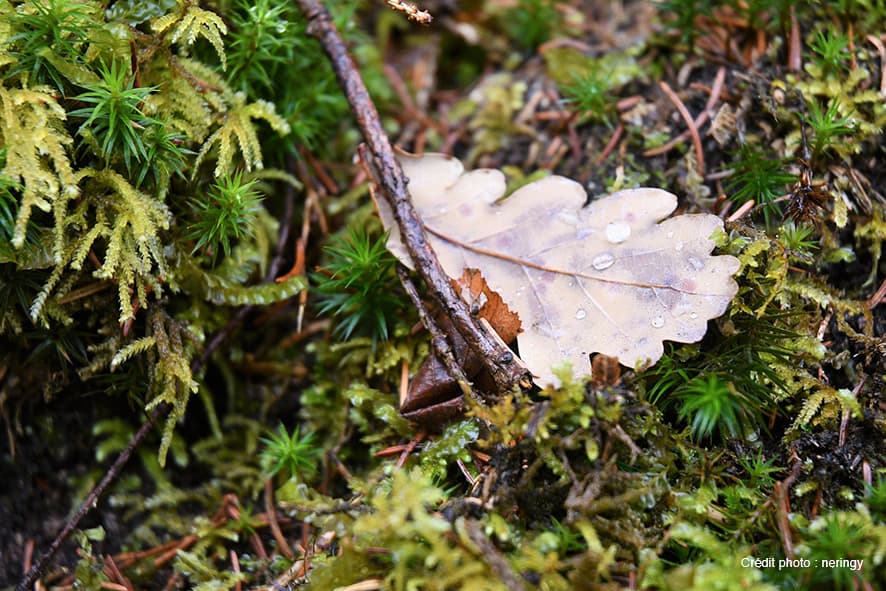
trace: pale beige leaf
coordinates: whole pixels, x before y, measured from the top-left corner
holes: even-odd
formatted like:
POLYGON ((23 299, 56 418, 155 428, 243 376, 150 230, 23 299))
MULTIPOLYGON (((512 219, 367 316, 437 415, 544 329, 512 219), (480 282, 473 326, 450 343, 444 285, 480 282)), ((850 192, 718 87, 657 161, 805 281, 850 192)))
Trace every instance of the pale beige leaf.
MULTIPOLYGON (((660 221, 674 211, 678 199, 664 190, 649 188, 624 190, 586 205, 586 192, 577 182, 555 175, 524 186, 497 205, 505 190, 505 176, 498 170, 476 170, 465 174, 458 159, 431 154, 422 157, 402 156, 400 160, 409 181, 409 190, 445 272, 457 279, 465 268, 479 268, 491 289, 501 295, 507 305, 519 314, 524 332, 518 338, 520 355, 542 384, 557 383, 550 369, 568 360, 579 375, 590 373, 589 353, 598 352, 616 358, 626 366, 657 362, 663 352, 662 341, 695 342, 705 335, 708 320, 722 314, 738 289, 732 277, 740 263, 732 256, 710 256, 714 243, 711 236, 723 223, 718 217, 707 214, 686 214, 660 221)), ((388 209, 382 205, 380 212, 391 232, 389 249, 406 263, 410 264, 388 209)))

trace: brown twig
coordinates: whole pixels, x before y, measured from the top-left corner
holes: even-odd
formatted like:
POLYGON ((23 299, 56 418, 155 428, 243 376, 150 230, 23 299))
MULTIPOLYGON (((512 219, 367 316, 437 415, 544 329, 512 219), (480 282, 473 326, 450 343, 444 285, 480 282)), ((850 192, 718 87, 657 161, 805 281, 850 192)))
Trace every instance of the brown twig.
POLYGON ((434 129, 442 135, 446 133, 446 127, 432 120, 424 113, 420 110, 411 96, 405 82, 395 68, 389 64, 383 65, 383 72, 385 76, 390 83, 404 110, 403 116, 408 120, 412 119, 422 124, 423 126, 434 129))
POLYGON ((507 559, 495 546, 484 533, 479 522, 473 519, 464 520, 464 528, 468 539, 476 546, 483 558, 505 587, 513 591, 524 591, 526 587, 520 577, 514 571, 507 559))
POLYGON ((98 484, 89 494, 74 513, 67 521, 62 529, 49 546, 41 554, 34 565, 30 568, 18 585, 15 591, 29 591, 45 567, 47 562, 53 557, 63 543, 79 524, 83 517, 97 504, 100 497, 111 483, 115 481, 132 454, 143 439, 151 430, 155 422, 169 411, 168 405, 160 404, 154 409, 140 428, 134 435, 98 484))
POLYGON ((387 4, 393 9, 405 13, 408 19, 425 25, 430 24, 433 19, 432 15, 428 11, 419 9, 414 3, 403 0, 386 0, 387 4))
POLYGON ((389 203, 403 240, 416 269, 443 310, 452 321, 456 329, 468 344, 484 361, 499 388, 503 391, 509 390, 523 378, 523 371, 514 361, 513 354, 499 343, 473 320, 464 302, 458 297, 429 244, 420 219, 411 202, 407 189, 407 180, 394 154, 389 140, 382 127, 378 113, 349 53, 328 12, 318 0, 296 0, 307 21, 309 34, 318 39, 328 56, 371 154, 383 198, 389 203))
MULTIPOLYGON (((325 169, 320 161, 307 149, 303 147, 299 149, 299 154, 305 159, 324 190, 331 195, 337 195, 340 191, 336 182, 325 169)), ((295 166, 298 171, 298 177, 307 185, 308 181, 310 177, 305 170, 298 168, 300 162, 293 158, 290 167, 295 166)), ((324 227, 324 233, 327 231, 324 227)))
POLYGON ((409 277, 407 270, 399 265, 397 271, 404 288, 417 310, 421 321, 431 334, 434 349, 465 396, 471 395, 470 384, 463 371, 456 361, 451 346, 437 325, 430 316, 422 303, 415 286, 409 277))
POLYGON ((116 581, 127 591, 134 591, 134 586, 122 573, 112 556, 106 556, 104 560, 105 567, 104 570, 107 575, 112 579, 116 581))
POLYGON ((755 203, 754 199, 750 199, 744 203, 733 213, 725 220, 729 222, 734 222, 741 218, 745 215, 754 207, 755 203))

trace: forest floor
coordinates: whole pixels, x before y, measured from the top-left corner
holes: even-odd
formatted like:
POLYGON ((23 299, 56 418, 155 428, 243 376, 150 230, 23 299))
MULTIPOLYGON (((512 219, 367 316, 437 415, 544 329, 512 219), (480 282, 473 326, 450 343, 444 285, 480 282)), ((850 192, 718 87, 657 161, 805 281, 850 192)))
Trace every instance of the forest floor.
MULTIPOLYGON (((323 85, 311 76, 314 109, 288 119, 303 143, 260 138, 269 163, 299 179, 299 188, 266 190, 265 210, 291 232, 278 250, 276 277, 305 276, 309 288, 265 306, 253 299, 241 325, 228 323, 239 307, 208 304, 198 312, 182 299, 189 285, 165 295, 163 312, 182 326, 207 323, 195 352, 220 328, 226 340, 193 372, 199 387, 171 435, 153 431, 42 575, 45 586, 63 589, 293 588, 330 589, 883 589, 886 578, 886 304, 886 264, 881 258, 886 231, 886 172, 882 129, 886 123, 886 6, 877 1, 793 5, 789 2, 617 2, 510 0, 478 3, 438 0, 419 6, 434 18, 424 25, 382 5, 329 4, 375 100, 393 145, 414 154, 438 152, 460 159, 466 169, 500 169, 509 195, 555 174, 575 180, 593 202, 619 190, 655 186, 678 196, 676 214, 708 214, 722 221, 714 255, 735 257, 735 293, 726 309, 691 343, 666 342, 657 364, 632 368, 602 354, 558 374, 561 385, 497 391, 463 342, 449 342, 474 389, 466 402, 452 381, 405 419, 397 405, 423 387, 410 379, 436 351, 384 245, 367 163, 357 161, 358 136, 318 46, 310 45, 323 85)), ((0 364, 0 409, 6 433, 0 443, 0 589, 15 586, 144 421, 156 356, 131 370, 83 372, 97 353, 95 327, 74 322, 38 338, 9 332, 0 343, 10 354, 0 364)), ((423 308, 446 334, 454 332, 431 292, 413 273, 423 308)), ((210 2, 235 31, 243 6, 210 2)), ((136 314, 136 327, 156 336, 155 317, 136 314)), ((267 270, 268 256, 240 280, 256 282, 267 270)), ((287 8, 292 23, 305 21, 294 8, 287 8)), ((194 56, 215 56, 208 42, 194 56)), ((298 84, 298 71, 279 84, 298 84)))

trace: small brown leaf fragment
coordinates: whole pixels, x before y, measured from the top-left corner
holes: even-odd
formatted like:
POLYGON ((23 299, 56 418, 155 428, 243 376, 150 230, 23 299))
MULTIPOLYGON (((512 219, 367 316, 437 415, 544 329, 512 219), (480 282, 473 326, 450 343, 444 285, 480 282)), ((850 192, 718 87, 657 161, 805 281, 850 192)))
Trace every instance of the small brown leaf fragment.
POLYGON ((516 312, 511 311, 498 293, 490 289, 479 269, 465 268, 459 280, 453 280, 453 285, 456 291, 468 304, 473 315, 486 320, 498 334, 504 343, 511 343, 522 330, 520 318, 516 312))
POLYGON ((601 388, 618 385, 621 380, 621 366, 617 358, 608 356, 601 354, 594 354, 591 360, 592 369, 591 373, 592 379, 592 383, 595 388, 601 388))

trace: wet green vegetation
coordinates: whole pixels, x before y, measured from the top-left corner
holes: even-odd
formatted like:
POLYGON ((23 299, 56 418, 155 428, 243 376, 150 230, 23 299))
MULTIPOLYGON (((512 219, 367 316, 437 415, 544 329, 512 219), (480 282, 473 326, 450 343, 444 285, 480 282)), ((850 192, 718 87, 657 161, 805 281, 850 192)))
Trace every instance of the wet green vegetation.
POLYGON ((614 372, 578 380, 569 366, 558 368, 562 385, 467 400, 460 419, 418 427, 398 414, 398 396, 433 349, 385 246, 364 167, 353 160, 360 138, 326 58, 292 2, 0 0, 0 351, 1 477, 16 484, 0 497, 0 587, 19 581, 28 539, 43 549, 151 412, 164 417, 42 579, 58 588, 230 589, 279 587, 325 589, 879 589, 886 580, 886 468, 884 380, 884 126, 886 122, 886 5, 876 0, 808 4, 783 1, 620 3, 546 0, 427 4, 434 23, 420 26, 383 4, 340 0, 327 3, 381 112, 387 133, 405 150, 450 152, 472 167, 502 168, 510 191, 549 173, 581 181, 592 199, 622 188, 656 185, 680 196, 679 212, 714 212, 726 221, 717 252, 739 258, 738 295, 700 343, 668 345, 655 366, 614 372))

